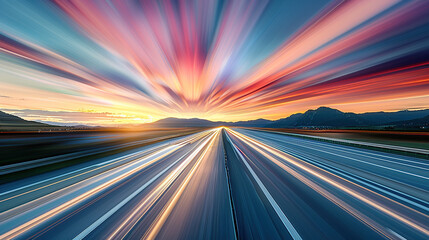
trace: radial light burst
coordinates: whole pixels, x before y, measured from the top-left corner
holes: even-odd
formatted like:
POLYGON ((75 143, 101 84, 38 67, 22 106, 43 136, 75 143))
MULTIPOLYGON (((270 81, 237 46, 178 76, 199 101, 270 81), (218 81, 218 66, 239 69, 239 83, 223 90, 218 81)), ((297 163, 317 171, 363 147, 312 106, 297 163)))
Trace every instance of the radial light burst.
POLYGON ((429 1, 372 0, 328 1, 250 1, 246 0, 220 1, 211 0, 195 1, 126 1, 119 0, 65 1, 14 1, 2 0, 0 6, 0 107, 31 119, 59 121, 77 121, 96 124, 148 122, 169 116, 184 117, 202 117, 214 120, 244 120, 262 117, 274 119, 321 105, 333 106, 342 110, 356 112, 382 110, 389 111, 413 108, 429 108, 429 1))

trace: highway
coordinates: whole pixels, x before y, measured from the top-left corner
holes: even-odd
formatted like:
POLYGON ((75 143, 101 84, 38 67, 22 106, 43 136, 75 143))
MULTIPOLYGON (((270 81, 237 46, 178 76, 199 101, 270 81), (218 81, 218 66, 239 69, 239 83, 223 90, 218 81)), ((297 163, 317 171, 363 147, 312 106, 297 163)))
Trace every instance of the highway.
POLYGON ((0 185, 0 239, 296 239, 429 239, 429 162, 423 159, 340 145, 257 130, 236 128, 216 128, 162 141, 109 157, 105 157, 17 180, 0 185))

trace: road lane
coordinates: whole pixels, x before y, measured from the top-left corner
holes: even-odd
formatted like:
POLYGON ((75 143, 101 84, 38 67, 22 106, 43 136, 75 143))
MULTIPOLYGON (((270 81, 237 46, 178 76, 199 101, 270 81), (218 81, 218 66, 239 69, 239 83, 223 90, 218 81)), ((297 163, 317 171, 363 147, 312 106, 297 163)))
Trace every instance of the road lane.
POLYGON ((88 201, 118 184, 130 177, 134 177, 133 174, 139 174, 147 176, 153 174, 166 168, 167 162, 173 160, 176 154, 167 159, 167 156, 177 150, 179 151, 176 155, 187 154, 193 145, 198 146, 203 140, 208 138, 214 134, 210 131, 193 137, 186 141, 183 141, 177 144, 170 144, 163 149, 138 160, 130 162, 124 165, 91 177, 62 189, 4 212, 0 214, 0 219, 2 223, 0 229, 5 232, 0 238, 11 236, 31 230, 34 227, 43 222, 55 217, 68 209, 72 210, 75 205, 82 204, 82 202, 88 201), (152 169, 148 174, 142 174, 142 170, 154 164, 158 165, 156 169, 152 169), (7 229, 12 229, 6 233, 7 229))
POLYGON ((359 179, 361 184, 365 184, 373 188, 383 188, 379 193, 383 195, 388 194, 391 198, 394 194, 401 203, 406 204, 406 202, 418 205, 428 214, 427 209, 429 198, 427 193, 429 190, 428 179, 429 168, 427 160, 390 154, 385 154, 369 150, 326 143, 274 134, 268 134, 258 131, 258 132, 243 130, 237 130, 241 132, 245 131, 248 135, 273 147, 298 158, 305 159, 309 162, 323 168, 335 169, 343 172, 343 177, 350 178, 359 179), (406 162, 408 166, 405 170, 409 174, 402 174, 396 171, 387 171, 383 168, 378 168, 373 165, 361 164, 366 161, 394 169, 403 167, 402 163, 406 162), (404 197, 405 201, 399 199, 404 197))
MULTIPOLYGON (((258 186, 262 191, 265 196, 269 202, 271 206, 275 211, 278 216, 281 220, 283 224, 286 228, 289 233, 294 240, 300 240, 302 239, 300 235, 296 230, 290 221, 279 206, 260 179, 250 166, 242 152, 238 149, 237 148, 235 144, 233 144, 233 147, 236 153, 240 159, 244 164, 256 182, 258 186)), ((231 141, 229 137, 230 136, 226 136, 230 142, 231 141)))
MULTIPOLYGON (((216 136, 210 144, 206 147, 205 154, 198 159, 199 161, 192 169, 179 189, 175 192, 174 196, 164 208, 162 214, 159 214, 150 231, 145 234, 145 237, 151 239, 155 237, 163 239, 172 239, 176 238, 185 239, 205 239, 209 238, 224 239, 232 239, 235 237, 233 221, 225 169, 223 148, 221 138, 221 133, 219 130, 216 136)), ((133 234, 129 236, 133 239, 133 234)))
MULTIPOLYGON (((249 164, 269 190, 276 201, 281 202, 291 196, 295 196, 279 206, 290 215, 289 219, 298 219, 292 222, 300 234, 317 233, 317 229, 308 229, 311 224, 318 227, 322 226, 324 220, 330 226, 344 226, 334 228, 344 238, 349 239, 353 236, 359 239, 372 231, 378 234, 378 238, 384 237, 396 239, 399 235, 412 239, 426 239, 429 232, 427 227, 428 217, 424 209, 419 209, 412 205, 405 205, 382 195, 376 191, 368 189, 356 182, 344 178, 331 171, 319 167, 309 158, 300 158, 278 150, 281 141, 284 136, 276 134, 271 134, 270 138, 279 139, 268 143, 277 143, 276 149, 266 144, 267 139, 253 139, 252 137, 266 134, 258 131, 238 130, 228 130, 228 134, 232 139, 231 144, 235 145, 247 158, 249 164), (338 219, 334 216, 326 216, 326 211, 315 205, 313 199, 319 198, 318 203, 322 202, 321 196, 339 207, 359 221, 352 224, 342 224, 348 219, 344 216, 338 219), (294 208, 299 208, 308 213, 308 217, 302 213, 294 217, 294 208), (313 190, 303 193, 304 186, 298 186, 303 183, 313 190), (308 222, 301 227, 299 221, 307 218, 308 222), (312 214, 320 215, 320 220, 316 220, 312 214), (289 191, 286 196, 284 193, 293 186, 295 190, 289 191), (304 198, 311 192, 311 199, 304 198), (363 222, 367 226, 359 226, 359 222, 363 222), (301 209, 309 205, 310 209, 301 209), (295 179, 300 180, 294 184, 295 179), (354 230, 361 228, 358 232, 354 230), (242 133, 247 133, 250 137, 242 133)), ((327 208, 328 215, 332 213, 339 214, 333 205, 328 208, 325 204, 322 208, 327 208)), ((282 143, 285 145, 290 142, 295 142, 294 138, 289 138, 282 143)), ((330 160, 342 161, 346 158, 334 158, 331 154, 330 160)), ((318 233, 314 236, 306 236, 302 238, 314 238, 323 235, 318 233)), ((424 206, 428 206, 425 199, 420 199, 424 206)), ((315 149, 309 149, 303 152, 319 151, 315 149)), ((416 186, 428 186, 419 182, 416 186)), ((417 168, 409 171, 421 171, 417 168)), ((424 193, 426 189, 418 189, 424 193)), ((427 181, 423 177, 420 181, 427 181)), ((413 175, 404 175, 409 177, 413 175)))
POLYGON ((2 191, 0 194, 0 212, 14 207, 46 195, 50 193, 82 181, 86 179, 121 166, 125 164, 129 164, 140 159, 145 156, 149 155, 173 144, 185 143, 194 141, 205 133, 199 133, 197 134, 193 134, 187 137, 181 137, 177 139, 169 140, 149 146, 143 147, 139 149, 131 151, 131 153, 127 152, 110 157, 92 160, 90 164, 86 163, 76 165, 63 170, 57 171, 39 176, 32 177, 11 183, 2 185, 0 188, 2 191))
POLYGON ((428 164, 425 160, 292 137, 278 134, 246 129, 215 128, 186 136, 164 141, 110 157, 106 157, 10 183, 0 185, 0 239, 89 239, 292 239, 429 239, 428 164))

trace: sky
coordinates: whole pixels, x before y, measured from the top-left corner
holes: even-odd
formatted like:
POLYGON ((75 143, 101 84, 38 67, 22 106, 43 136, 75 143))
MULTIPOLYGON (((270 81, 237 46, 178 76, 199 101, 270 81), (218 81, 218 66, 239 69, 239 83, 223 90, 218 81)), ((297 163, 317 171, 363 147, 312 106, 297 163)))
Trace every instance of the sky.
POLYGON ((23 1, 0 0, 0 110, 31 120, 96 125, 136 124, 150 122, 167 117, 198 118, 227 121, 249 120, 259 118, 276 119, 322 106, 327 106, 350 112, 392 111, 429 108, 429 1, 372 0, 340 1, 311 0, 289 1, 241 0, 219 1, 212 0, 176 1, 79 0, 23 1))

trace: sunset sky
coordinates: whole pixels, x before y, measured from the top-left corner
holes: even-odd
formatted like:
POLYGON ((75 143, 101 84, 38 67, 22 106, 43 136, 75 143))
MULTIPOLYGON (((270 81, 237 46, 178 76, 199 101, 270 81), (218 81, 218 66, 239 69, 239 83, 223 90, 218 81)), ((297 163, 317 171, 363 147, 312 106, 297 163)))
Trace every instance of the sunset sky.
POLYGON ((429 1, 369 0, 334 1, 314 0, 288 1, 241 0, 225 1, 206 0, 184 1, 132 1, 114 0, 44 1, 0 0, 0 110, 31 120, 97 125, 134 124, 150 122, 167 117, 194 117, 226 121, 247 120, 261 118, 276 119, 321 106, 327 106, 350 112, 387 111, 429 108, 429 1))

